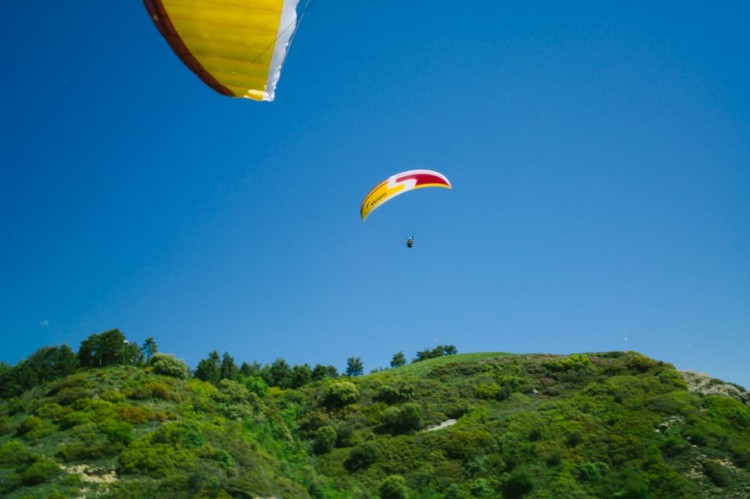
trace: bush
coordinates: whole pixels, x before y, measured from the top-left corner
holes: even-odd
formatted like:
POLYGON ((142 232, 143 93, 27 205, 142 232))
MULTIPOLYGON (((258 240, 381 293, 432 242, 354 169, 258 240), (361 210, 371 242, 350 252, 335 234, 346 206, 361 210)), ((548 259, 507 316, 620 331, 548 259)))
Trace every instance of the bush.
POLYGON ((122 392, 117 389, 112 390, 108 390, 100 394, 100 398, 108 402, 115 403, 121 402, 125 400, 125 396, 122 392))
POLYGON ((386 408, 381 415, 380 420, 384 428, 392 434, 396 434, 407 433, 418 430, 423 426, 423 418, 420 408, 415 404, 411 403, 407 403, 399 408, 395 407, 386 408))
POLYGON ((255 394, 259 397, 263 397, 265 395, 269 388, 265 381, 259 376, 247 376, 245 377, 241 377, 240 381, 250 392, 255 394))
POLYGON ((227 403, 239 403, 248 402, 250 396, 250 392, 244 385, 229 379, 223 379, 218 383, 219 393, 215 396, 219 401, 227 403))
POLYGON ((111 419, 106 419, 98 423, 99 430, 106 435, 110 442, 116 444, 121 444, 126 447, 134 438, 134 434, 132 426, 128 423, 123 421, 118 421, 111 419))
MULTIPOLYGON (((143 474, 155 478, 163 478, 175 473, 176 470, 193 469, 195 462, 195 454, 172 443, 163 443, 162 439, 151 439, 149 435, 134 442, 119 454, 119 463, 121 472, 128 474, 143 474)), ((162 434, 163 438, 168 436, 162 434)))
POLYGON ((190 421, 181 421, 179 422, 165 424, 154 433, 152 439, 153 443, 160 443, 186 447, 192 449, 201 447, 206 443, 201 430, 197 423, 190 421))
POLYGON ((35 439, 53 430, 54 428, 51 424, 46 422, 37 416, 28 416, 23 419, 16 430, 16 435, 24 437, 28 439, 35 439))
POLYGON ((378 491, 381 499, 406 499, 408 496, 408 489, 404 477, 400 475, 391 475, 382 481, 378 491))
POLYGON ((402 382, 394 385, 383 385, 378 388, 377 393, 374 398, 376 400, 385 402, 389 404, 392 404, 409 400, 413 397, 414 387, 408 383, 402 382))
POLYGON ((325 393, 323 402, 325 406, 331 409, 340 409, 356 402, 359 397, 359 392, 355 385, 348 381, 336 381, 329 385, 325 393))
POLYGON ((534 488, 534 480, 532 475, 526 470, 518 467, 503 485, 503 489, 504 497, 511 498, 519 498, 531 492, 534 488))
POLYGON ((185 362, 177 358, 171 354, 165 354, 157 353, 149 359, 148 365, 154 374, 157 374, 171 377, 179 379, 186 379, 189 377, 190 371, 185 362))
POLYGON ((485 383, 477 385, 474 389, 474 392, 477 398, 489 400, 493 400, 499 395, 501 388, 498 384, 493 382, 494 383, 485 383))
POLYGON ((730 473, 726 467, 720 463, 715 461, 706 459, 702 463, 703 473, 710 479, 712 483, 718 487, 724 487, 732 483, 732 478, 730 473))
POLYGON ((582 481, 595 482, 600 480, 602 476, 609 471, 609 467, 606 463, 597 461, 597 462, 583 464, 579 469, 579 477, 582 481))
POLYGON ((16 440, 9 440, 0 447, 0 465, 15 465, 24 463, 32 460, 31 455, 20 441, 16 440))
POLYGON ((36 415, 42 418, 49 419, 56 422, 60 420, 69 410, 63 407, 56 403, 46 403, 34 411, 36 415))
POLYGON ((123 406, 118 409, 120 418, 125 422, 138 425, 139 424, 143 424, 151 420, 156 418, 155 414, 147 407, 141 407, 123 406))
POLYGON ((315 438, 313 444, 313 451, 317 454, 323 454, 331 451, 335 446, 338 437, 335 429, 331 426, 324 426, 317 429, 315 433, 315 438))
POLYGON ((79 400, 89 398, 89 391, 84 387, 79 386, 73 387, 63 388, 52 397, 52 402, 56 403, 63 406, 70 405, 79 400))
POLYGON ((378 457, 377 449, 371 443, 365 443, 356 447, 351 450, 347 459, 344 464, 345 468, 350 471, 356 471, 365 469, 375 462, 378 457))
POLYGON ((169 400, 173 398, 171 394, 170 388, 167 384, 159 382, 151 381, 132 387, 127 388, 125 391, 126 396, 131 399, 136 400, 156 399, 169 400))
POLYGON ((21 476, 22 482, 26 485, 34 485, 46 482, 61 472, 60 466, 52 460, 47 458, 39 458, 33 462, 30 466, 23 471, 21 476))
POLYGON ((60 429, 66 429, 83 424, 90 423, 92 415, 88 412, 76 411, 65 415, 60 422, 60 429))

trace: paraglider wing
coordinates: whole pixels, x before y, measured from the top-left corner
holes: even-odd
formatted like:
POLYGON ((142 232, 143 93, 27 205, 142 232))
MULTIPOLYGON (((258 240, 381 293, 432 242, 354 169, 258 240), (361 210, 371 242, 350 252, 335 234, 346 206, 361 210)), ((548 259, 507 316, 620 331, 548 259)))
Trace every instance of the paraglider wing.
POLYGON ((360 209, 361 220, 365 220, 370 213, 379 207, 384 203, 405 192, 419 188, 430 187, 440 187, 450 189, 453 187, 445 176, 435 171, 429 170, 410 170, 393 175, 376 186, 365 198, 360 209))
POLYGON ((219 0, 207 1, 185 0, 144 0, 144 4, 157 28, 183 62, 205 83, 222 95, 267 101, 274 100, 275 90, 290 41, 296 27, 298 0, 219 0))

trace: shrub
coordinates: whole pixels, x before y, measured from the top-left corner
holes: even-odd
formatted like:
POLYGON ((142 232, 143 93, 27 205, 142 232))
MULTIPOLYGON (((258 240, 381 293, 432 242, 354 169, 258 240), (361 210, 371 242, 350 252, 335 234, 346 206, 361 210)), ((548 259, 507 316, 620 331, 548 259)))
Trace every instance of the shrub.
POLYGON ((0 465, 15 465, 27 462, 31 459, 31 455, 26 449, 23 443, 17 440, 9 440, 0 447, 0 465))
POLYGON ((111 419, 106 419, 98 423, 98 427, 100 431, 105 434, 111 443, 127 445, 133 440, 134 436, 133 428, 129 423, 122 421, 118 421, 111 419))
POLYGON ((140 407, 124 406, 119 408, 119 415, 122 420, 128 423, 135 424, 143 424, 156 417, 150 409, 146 407, 140 407))
POLYGON ((483 384, 479 384, 474 388, 474 392, 477 398, 491 400, 496 398, 500 392, 501 388, 498 384, 493 382, 494 383, 483 384))
POLYGON ((565 443, 567 447, 575 447, 582 442, 582 434, 578 431, 569 431, 565 437, 565 443))
POLYGON ((154 399, 171 400, 172 398, 170 387, 164 383, 152 381, 128 388, 124 391, 127 397, 134 400, 144 400, 154 398, 154 399))
POLYGON ((88 423, 90 423, 92 415, 88 412, 76 411, 65 415, 60 422, 60 428, 65 429, 72 428, 72 427, 88 423))
POLYGON ((79 441, 63 444, 59 449, 56 455, 66 462, 85 461, 98 460, 115 455, 122 448, 109 443, 105 438, 101 438, 85 443, 79 441))
POLYGON ((240 378, 240 381, 250 392, 255 394, 260 397, 262 397, 265 395, 269 388, 265 381, 259 376, 248 376, 240 378))
POLYGON ((710 479, 712 483, 718 487, 724 487, 732 483, 732 478, 730 473, 726 467, 717 461, 707 459, 702 462, 703 473, 710 479))
POLYGON ((41 418, 32 415, 23 419, 16 430, 16 435, 31 438, 35 438, 45 433, 45 429, 48 425, 41 418))
POLYGON ((134 442, 119 454, 120 469, 124 473, 143 474, 155 478, 165 478, 179 469, 192 469, 195 461, 195 455, 190 452, 171 443, 163 443, 154 441, 147 436, 134 442))
POLYGON ((87 399, 90 395, 88 390, 84 387, 78 386, 63 388, 52 397, 52 402, 57 403, 63 406, 72 404, 81 399, 87 399))
POLYGON ((509 498, 519 498, 529 493, 533 490, 535 485, 533 476, 526 470, 522 468, 517 468, 503 485, 503 489, 504 497, 509 498))
POLYGON ((492 441, 492 437, 490 433, 480 427, 466 429, 458 429, 450 431, 444 443, 444 450, 449 457, 456 459, 467 460, 475 456, 483 453, 485 449, 489 447, 492 441))
POLYGON ((563 360, 551 363, 552 370, 560 370, 564 372, 577 371, 587 371, 593 369, 594 365, 587 355, 583 354, 573 354, 563 360))
POLYGON ((385 402, 389 404, 392 404, 409 400, 413 397, 414 388, 411 384, 402 382, 394 385, 383 385, 379 387, 374 398, 376 400, 385 402))
POLYGON ((644 373, 650 369, 658 366, 658 363, 654 360, 647 357, 641 354, 635 353, 631 353, 629 357, 625 362, 625 366, 632 372, 639 373, 644 373))
POLYGON ((380 420, 385 429, 393 434, 408 433, 420 429, 423 425, 423 417, 420 409, 415 403, 407 403, 398 408, 394 407, 387 408, 381 415, 380 420))
POLYGON ((189 421, 182 421, 164 425, 155 432, 152 439, 153 443, 160 443, 183 446, 187 448, 197 448, 202 446, 206 443, 201 430, 196 423, 189 421))
POLYGON ((244 385, 229 379, 222 379, 218 384, 219 392, 216 397, 220 401, 228 403, 239 403, 248 402, 250 396, 250 392, 244 385))
POLYGON ((154 374, 157 374, 171 377, 179 379, 186 379, 189 377, 190 371, 185 362, 170 354, 155 353, 149 360, 148 365, 154 374))
POLYGON ((35 410, 35 415, 36 415, 42 418, 50 419, 56 422, 60 420, 69 410, 63 407, 56 403, 46 403, 35 410))
POLYGON ((608 472, 609 467, 606 463, 597 461, 597 462, 583 464, 579 469, 579 477, 582 481, 595 482, 601 479, 602 476, 608 472))
POLYGON ((379 494, 381 499, 406 499, 408 496, 408 489, 404 477, 400 475, 390 475, 382 481, 378 489, 379 494))
POLYGON ((315 433, 315 438, 313 444, 313 451, 317 454, 323 454, 332 450, 335 446, 338 436, 336 430, 331 426, 327 425, 317 429, 315 433))
POLYGON ((344 464, 345 468, 350 471, 356 471, 365 469, 375 462, 378 457, 377 449, 371 443, 365 443, 356 447, 351 450, 347 459, 344 464))
POLYGON ((42 457, 36 460, 27 468, 21 473, 22 482, 26 485, 34 485, 46 482, 61 472, 61 469, 59 465, 51 459, 42 457))
POLYGON ((112 390, 108 390, 100 394, 100 398, 104 400, 112 403, 116 403, 121 402, 125 400, 125 395, 120 391, 116 389, 112 390))
POLYGON ((325 393, 323 402, 326 407, 333 409, 340 409, 356 402, 359 397, 359 392, 356 386, 352 383, 348 381, 336 381, 329 385, 325 393))

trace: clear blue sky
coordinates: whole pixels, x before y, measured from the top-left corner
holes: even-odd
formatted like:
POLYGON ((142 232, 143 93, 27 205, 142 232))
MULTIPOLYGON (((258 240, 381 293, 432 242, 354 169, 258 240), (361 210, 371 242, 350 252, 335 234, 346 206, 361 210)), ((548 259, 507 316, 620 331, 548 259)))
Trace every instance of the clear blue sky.
POLYGON ((442 3, 422 1, 340 2, 318 0, 306 15, 287 59, 273 104, 235 100, 216 95, 181 64, 155 29, 140 2, 7 2, 0 20, 0 108, 3 130, 0 140, 0 361, 16 363, 42 346, 66 343, 76 350, 86 336, 118 327, 133 342, 154 336, 161 351, 175 354, 193 367, 212 350, 231 353, 238 362, 332 364, 342 371, 349 356, 362 357, 366 371, 388 365, 393 354, 452 344, 461 352, 572 353, 629 349, 750 388, 750 5, 747 1, 523 2, 442 3), (391 174, 414 167, 439 170, 453 182, 454 190, 425 189, 396 198, 362 223, 358 206, 371 187, 391 174), (408 251, 403 240, 414 231, 417 245, 408 251))

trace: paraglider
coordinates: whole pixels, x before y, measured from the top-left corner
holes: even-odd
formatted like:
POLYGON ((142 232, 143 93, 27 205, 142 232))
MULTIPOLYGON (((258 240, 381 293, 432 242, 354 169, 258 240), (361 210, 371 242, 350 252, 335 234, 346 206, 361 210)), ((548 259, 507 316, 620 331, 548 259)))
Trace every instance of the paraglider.
MULTIPOLYGON (((438 172, 430 170, 409 170, 393 175, 376 186, 365 198, 361 206, 360 211, 361 219, 364 220, 368 217, 370 213, 395 197, 411 190, 428 187, 438 187, 451 189, 452 187, 449 181, 445 176, 438 172)), ((410 242, 413 246, 413 235, 410 242)))
POLYGON ((211 88, 225 96, 246 98, 259 101, 273 101, 282 66, 298 23, 297 8, 299 0, 219 0, 207 1, 185 0, 144 0, 144 4, 157 28, 183 63, 211 88))
MULTIPOLYGON (((450 182, 444 175, 438 172, 430 170, 409 170, 394 175, 383 181, 370 191, 364 199, 360 208, 360 215, 362 220, 366 219, 370 213, 395 197, 406 192, 421 188, 430 187, 438 187, 452 189, 450 182)), ((410 249, 414 247, 414 233, 406 239, 406 246, 410 249)))

